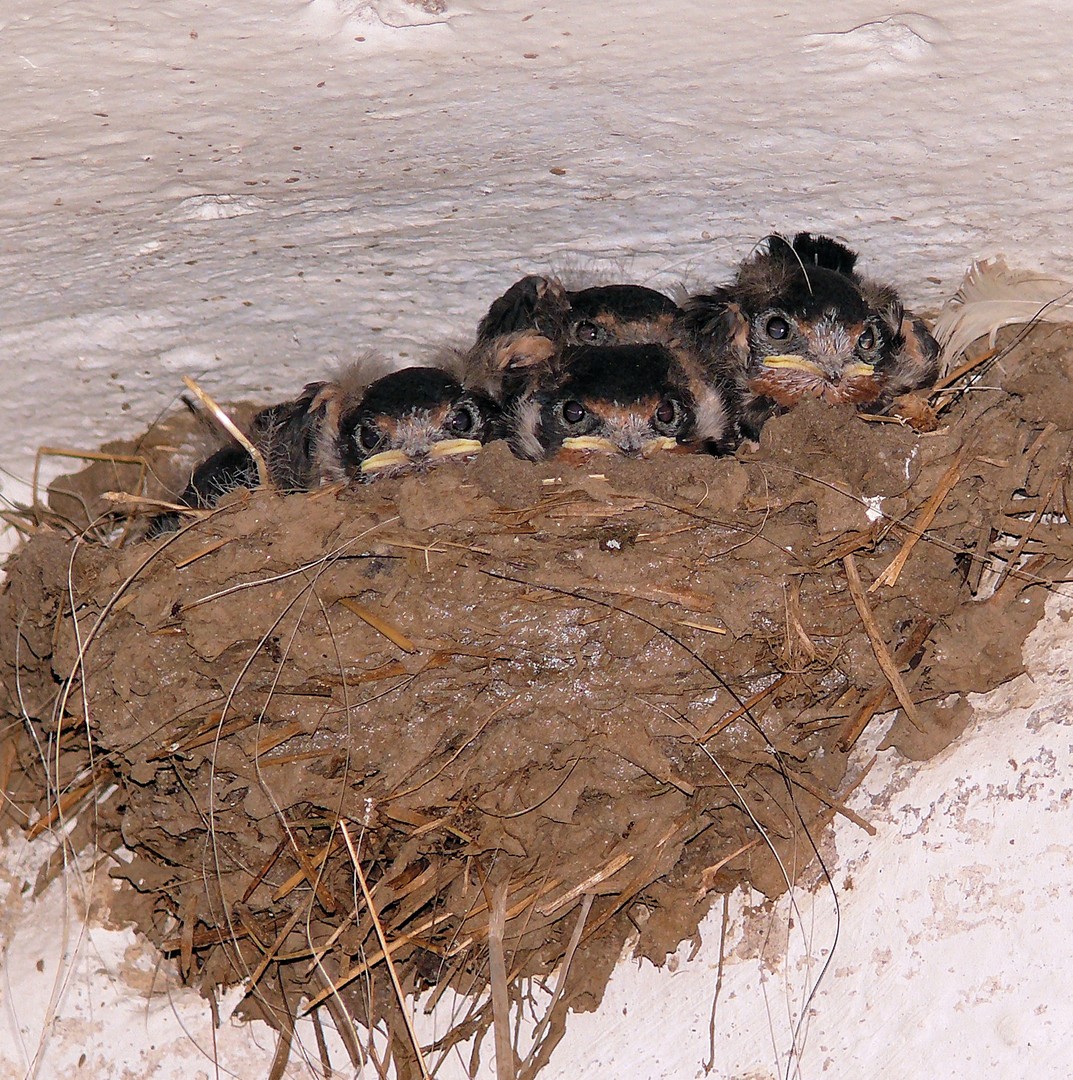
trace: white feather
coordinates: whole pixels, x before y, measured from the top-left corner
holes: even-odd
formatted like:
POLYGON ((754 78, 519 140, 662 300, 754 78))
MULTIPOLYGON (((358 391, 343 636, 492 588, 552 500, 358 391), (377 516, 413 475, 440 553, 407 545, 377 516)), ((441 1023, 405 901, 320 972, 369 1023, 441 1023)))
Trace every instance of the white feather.
POLYGON ((985 335, 993 348, 998 330, 1004 326, 1038 321, 1058 323, 1073 323, 1073 282, 1037 273, 1009 269, 1001 259, 973 263, 956 293, 944 306, 935 323, 933 332, 941 347, 941 366, 944 373, 954 369, 968 345, 985 335))

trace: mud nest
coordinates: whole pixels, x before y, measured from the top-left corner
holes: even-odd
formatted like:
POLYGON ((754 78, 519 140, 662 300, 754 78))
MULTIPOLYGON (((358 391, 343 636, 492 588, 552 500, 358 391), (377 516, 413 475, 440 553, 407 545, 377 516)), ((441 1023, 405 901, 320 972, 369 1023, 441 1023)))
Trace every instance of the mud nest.
MULTIPOLYGON (((943 397, 938 429, 925 434, 816 403, 770 422, 760 448, 725 459, 669 455, 648 463, 600 456, 579 464, 519 462, 495 444, 471 462, 359 488, 290 496, 245 492, 163 542, 117 544, 115 528, 77 536, 47 514, 11 562, 0 609, 0 653, 10 732, 3 779, 24 807, 37 800, 34 832, 79 815, 74 837, 120 853, 115 873, 131 883, 117 907, 176 959, 184 976, 205 990, 245 981, 248 1005, 288 1033, 295 1009, 324 1004, 345 1029, 344 1009, 368 1025, 387 1020, 400 1076, 414 1068, 383 954, 385 940, 404 993, 453 987, 473 1003, 439 1047, 483 1032, 492 1023, 495 973, 514 995, 519 980, 568 968, 527 1074, 548 1058, 568 1009, 594 1007, 626 942, 658 964, 696 929, 715 896, 744 883, 775 896, 813 860, 819 830, 846 807, 849 752, 866 725, 882 715, 888 744, 921 758, 948 744, 972 717, 968 694, 989 690, 1021 671, 1021 644, 1073 557, 1066 494, 1072 425, 1065 335, 1041 329, 1009 361, 1006 391, 943 397)), ((95 516, 101 491, 125 480, 110 461, 55 486, 53 501, 71 519, 72 501, 95 516)))

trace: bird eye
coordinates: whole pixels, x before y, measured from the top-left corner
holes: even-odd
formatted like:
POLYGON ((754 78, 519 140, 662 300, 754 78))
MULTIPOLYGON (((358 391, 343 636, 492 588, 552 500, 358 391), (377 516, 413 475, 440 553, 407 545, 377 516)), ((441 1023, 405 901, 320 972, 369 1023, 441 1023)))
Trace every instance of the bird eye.
POLYGON ((765 332, 770 339, 778 341, 784 340, 789 337, 790 330, 790 326, 787 320, 780 316, 774 316, 769 318, 765 325, 765 332))
POLYGON ((460 406, 451 412, 447 418, 444 426, 450 433, 460 436, 472 431, 477 422, 473 410, 465 406, 460 406))
POLYGON ((856 345, 863 351, 870 351, 876 346, 876 336, 874 330, 870 327, 866 327, 859 337, 856 345))
POLYGON ((370 451, 376 448, 381 442, 383 437, 378 427, 372 423, 364 420, 359 426, 357 434, 358 442, 364 450, 370 451))
POLYGON ((588 320, 577 323, 574 332, 578 341, 583 344, 605 344, 611 339, 611 335, 605 327, 588 320))
POLYGON ((660 423, 664 425, 669 425, 673 423, 676 417, 678 411, 675 402, 669 399, 665 399, 656 410, 655 415, 655 419, 660 423))
POLYGON ((562 415, 564 420, 570 424, 577 424, 585 418, 586 414, 586 410, 579 402, 571 400, 564 403, 562 407, 562 415))
POLYGON ((677 399, 668 397, 662 400, 653 415, 652 425, 656 431, 665 436, 677 437, 684 426, 688 415, 687 411, 677 399))

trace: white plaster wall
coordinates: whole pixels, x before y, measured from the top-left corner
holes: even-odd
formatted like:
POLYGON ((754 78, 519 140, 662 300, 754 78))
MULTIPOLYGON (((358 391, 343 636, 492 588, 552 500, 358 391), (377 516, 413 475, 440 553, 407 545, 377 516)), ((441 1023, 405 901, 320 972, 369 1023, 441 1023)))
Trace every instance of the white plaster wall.
MULTIPOLYGON (((529 269, 608 270, 656 285, 713 283, 770 230, 814 229, 841 235, 861 250, 864 270, 897 282, 911 303, 932 310, 955 288, 970 259, 1004 252, 1016 264, 1070 275, 1073 22, 1055 5, 938 2, 911 14, 881 3, 781 4, 533 2, 454 3, 438 14, 402 0, 216 0, 87 0, 75 6, 10 0, 0 7, 0 378, 0 495, 23 499, 38 445, 94 448, 105 438, 137 433, 176 400, 186 373, 221 398, 285 396, 369 346, 410 361, 445 339, 466 339, 492 296, 529 269)), ((831 893, 799 893, 796 912, 732 910, 732 947, 715 1024, 715 1077, 1069 1076, 1071 936, 1068 634, 1060 598, 1032 651, 1031 674, 983 703, 978 725, 935 761, 916 767, 885 753, 852 804, 879 828, 874 839, 843 822, 828 845, 841 915, 833 960, 794 1039, 803 1005, 836 939, 831 893), (760 963, 745 944, 766 933, 775 940, 760 963)), ((131 935, 84 922, 79 883, 30 904, 22 890, 42 854, 10 841, 3 889, 0 1066, 13 1076, 213 1076, 213 1036, 202 1004, 177 990, 145 1000, 156 961, 131 935)), ((703 1076, 718 949, 718 912, 697 955, 662 972, 625 962, 597 1015, 575 1018, 548 1076, 703 1076)), ((273 1039, 262 1031, 224 1025, 214 1050, 234 1076, 264 1075, 273 1039)), ((456 1058, 440 1074, 462 1075, 456 1058)))

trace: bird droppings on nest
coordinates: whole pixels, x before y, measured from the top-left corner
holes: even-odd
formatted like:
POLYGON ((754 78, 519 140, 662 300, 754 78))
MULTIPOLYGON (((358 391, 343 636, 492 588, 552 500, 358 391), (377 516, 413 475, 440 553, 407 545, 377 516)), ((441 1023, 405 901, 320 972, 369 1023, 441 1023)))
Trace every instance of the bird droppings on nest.
MULTIPOLYGON (((403 992, 454 987, 471 1003, 439 1048, 487 1031, 495 1016, 488 975, 502 960, 512 1001, 522 979, 569 967, 532 1068, 547 1060, 569 1010, 594 1007, 625 944, 658 963, 695 931, 715 896, 744 883, 774 896, 810 864, 821 828, 838 812, 871 827, 843 804, 861 775, 849 770, 851 748, 868 723, 887 725, 885 745, 920 759, 951 743, 972 716, 970 699, 1021 672, 1021 644, 1073 560, 1066 494, 1073 424, 1068 378, 1071 332, 1038 327, 1005 358, 1000 376, 1011 393, 937 391, 931 405, 947 404, 931 434, 860 419, 852 407, 808 401, 765 425, 759 447, 724 458, 666 455, 657 463, 611 455, 581 464, 518 461, 501 442, 426 475, 285 496, 267 490, 231 493, 216 511, 162 540, 120 547, 74 538, 47 516, 12 562, 0 612, 0 669, 10 718, 27 712, 54 770, 46 783, 28 735, 19 745, 24 805, 39 793, 37 830, 81 814, 70 842, 132 853, 114 873, 130 882, 114 909, 137 923, 207 995, 221 984, 246 983, 248 1010, 286 1030, 295 1009, 323 1007, 389 1026, 398 1075, 416 1074, 379 936, 383 934, 403 992)), ((116 486, 116 474, 102 463, 63 483, 65 514, 116 486)))

